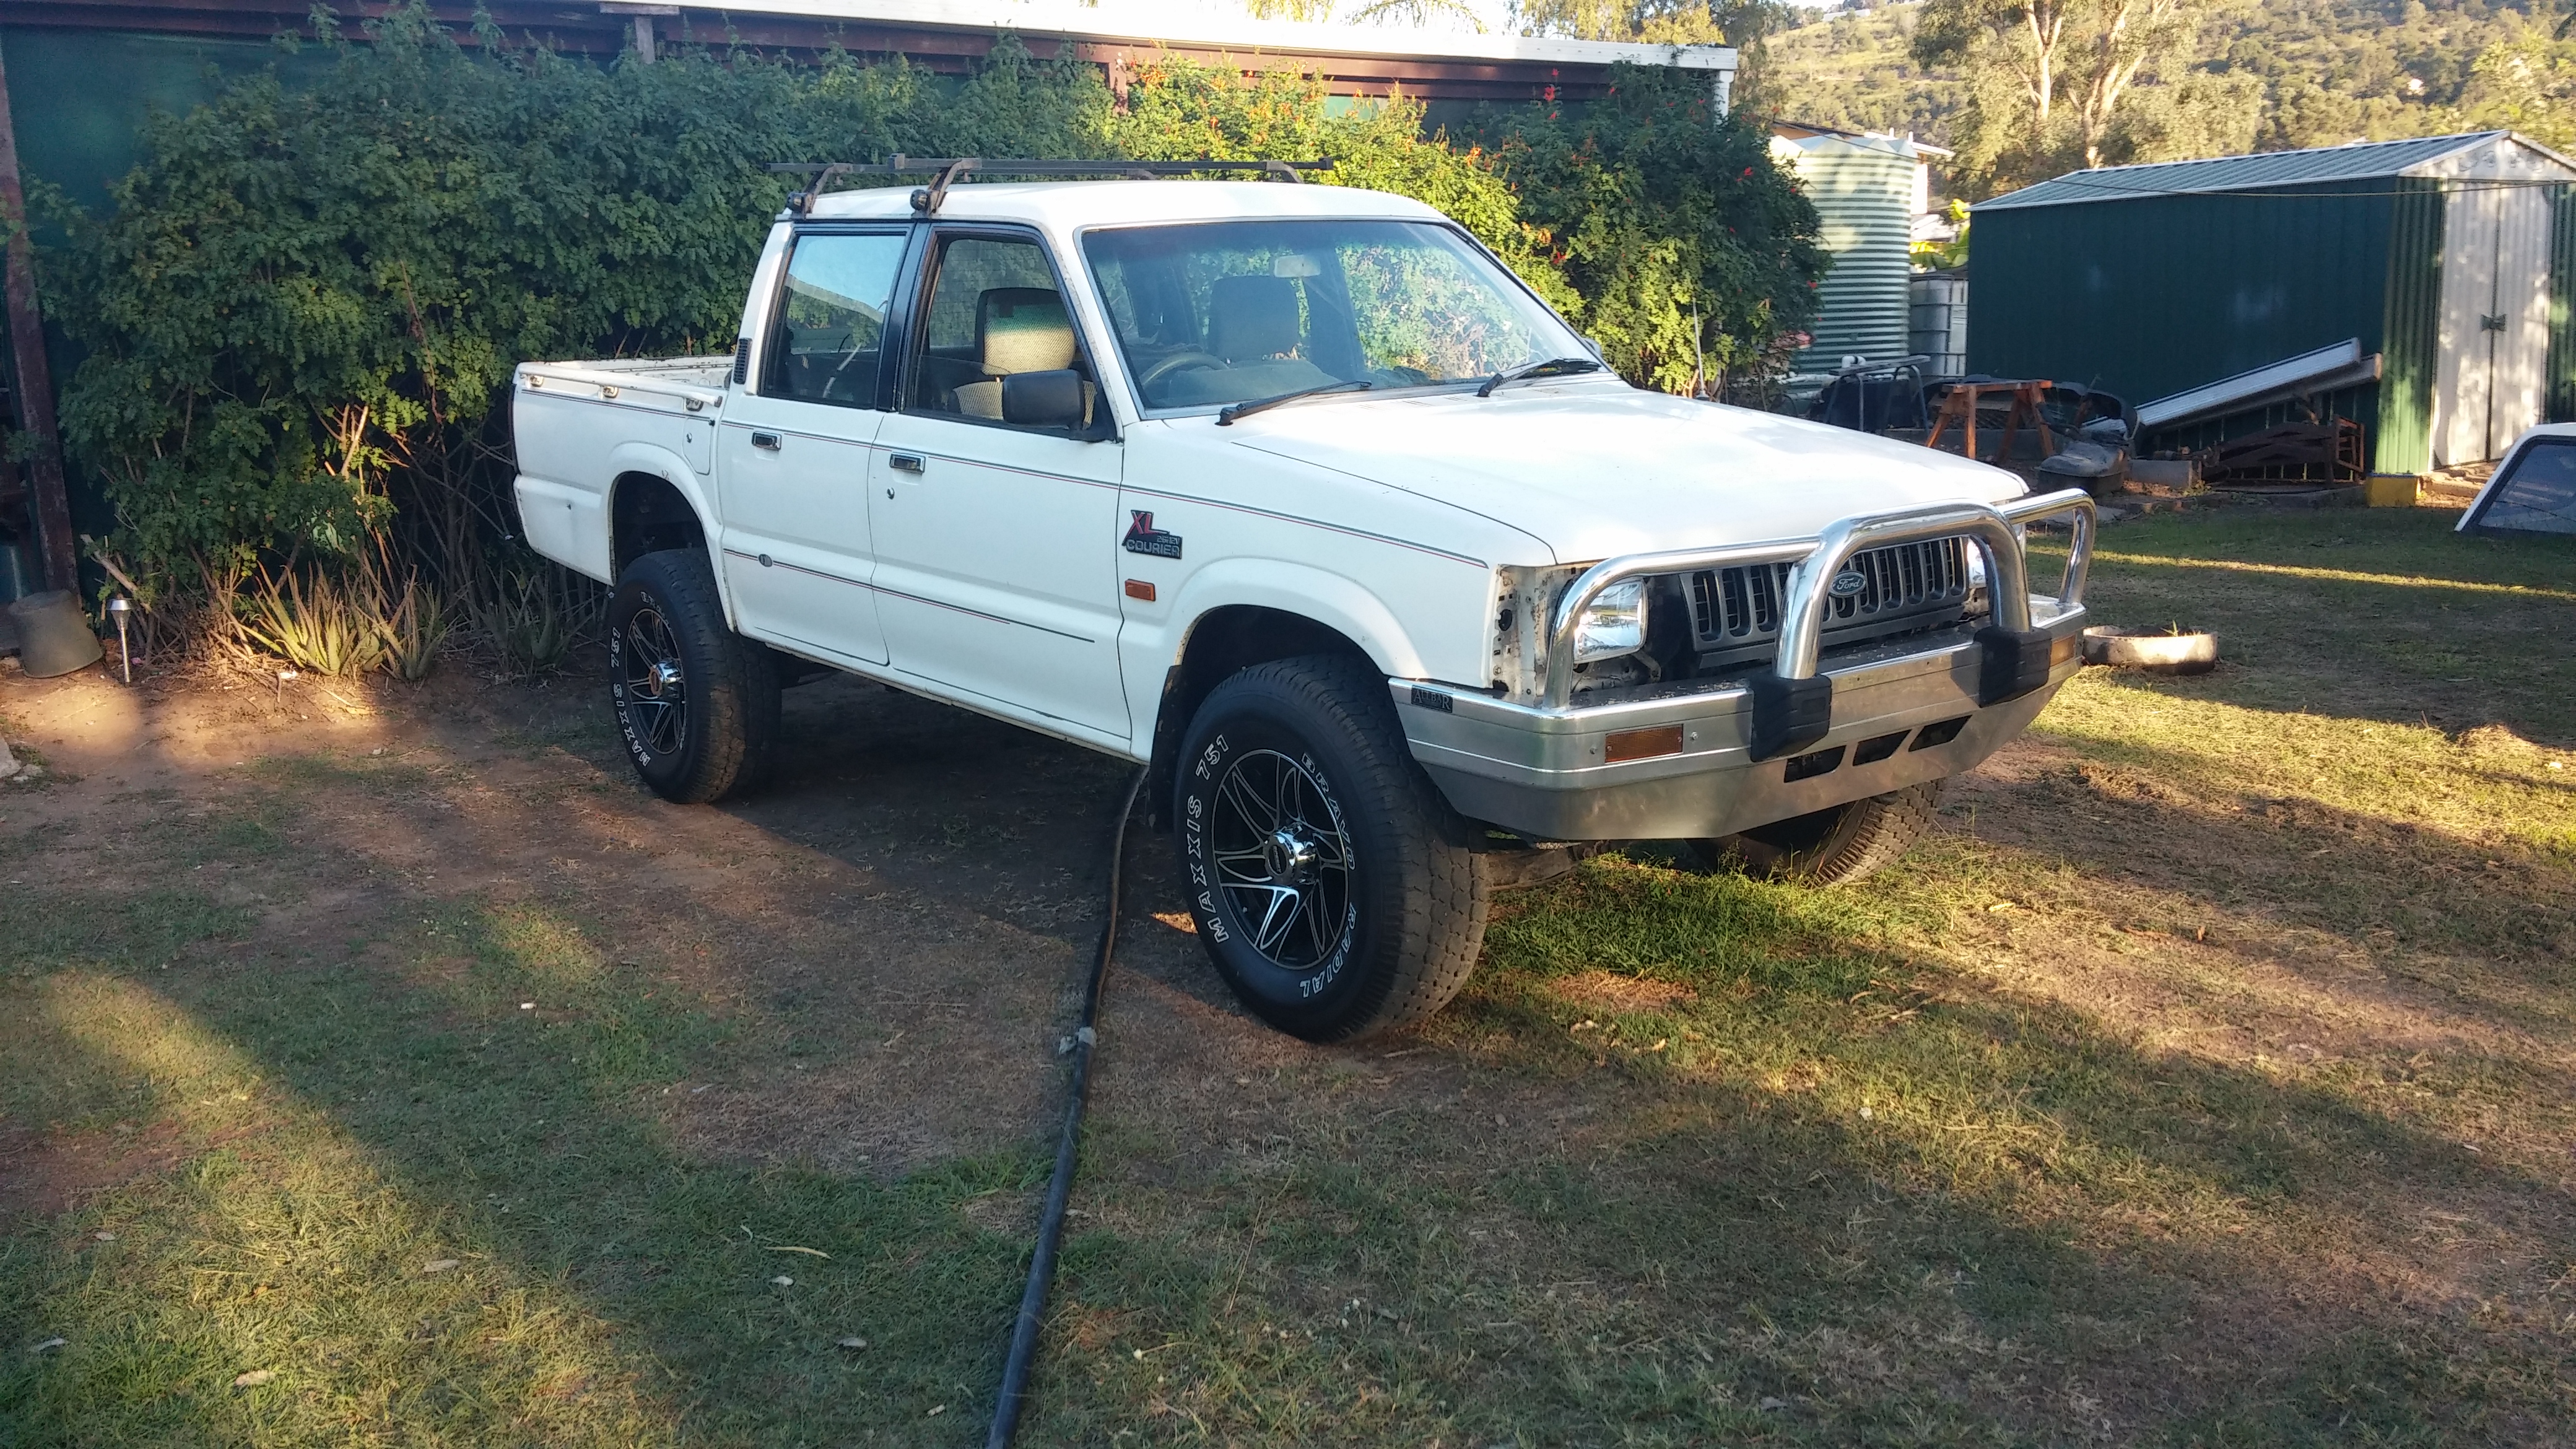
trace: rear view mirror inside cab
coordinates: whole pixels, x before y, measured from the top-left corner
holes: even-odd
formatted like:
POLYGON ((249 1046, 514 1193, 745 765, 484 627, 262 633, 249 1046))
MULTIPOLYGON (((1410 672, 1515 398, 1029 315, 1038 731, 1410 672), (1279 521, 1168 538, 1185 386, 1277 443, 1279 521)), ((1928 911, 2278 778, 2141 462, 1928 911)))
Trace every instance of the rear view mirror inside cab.
POLYGON ((1323 275, 1320 263, 1312 257, 1300 254, 1290 253, 1280 255, 1273 260, 1271 271, 1275 278, 1314 278, 1323 275))

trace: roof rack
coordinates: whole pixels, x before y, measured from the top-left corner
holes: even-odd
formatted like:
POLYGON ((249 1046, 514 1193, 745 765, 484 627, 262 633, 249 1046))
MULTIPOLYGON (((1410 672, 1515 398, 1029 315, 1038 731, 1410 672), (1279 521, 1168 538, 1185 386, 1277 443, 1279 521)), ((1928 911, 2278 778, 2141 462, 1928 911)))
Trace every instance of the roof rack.
POLYGON ((834 178, 844 175, 935 174, 930 184, 911 193, 912 208, 925 215, 935 215, 950 188, 971 173, 1035 176, 1109 176, 1138 179, 1189 175, 1206 171, 1257 170, 1271 178, 1293 182, 1303 182, 1302 172, 1333 169, 1331 158, 1306 161, 1205 159, 1182 161, 992 159, 976 158, 912 158, 898 153, 883 163, 770 163, 765 169, 774 173, 803 175, 812 178, 806 189, 789 196, 789 208, 799 215, 810 215, 814 203, 834 178))

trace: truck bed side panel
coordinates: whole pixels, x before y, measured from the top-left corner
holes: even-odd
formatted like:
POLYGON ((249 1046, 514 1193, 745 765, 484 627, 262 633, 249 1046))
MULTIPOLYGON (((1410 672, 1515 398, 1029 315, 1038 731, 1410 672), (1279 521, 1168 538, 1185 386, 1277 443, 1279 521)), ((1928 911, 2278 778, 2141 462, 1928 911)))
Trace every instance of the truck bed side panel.
POLYGON ((614 486, 621 473, 646 472, 665 478, 693 501, 706 499, 711 482, 712 432, 722 393, 704 386, 680 364, 573 364, 525 364, 515 381, 513 415, 518 474, 516 492, 525 538, 536 552, 595 579, 612 580, 614 561, 610 508, 614 486))

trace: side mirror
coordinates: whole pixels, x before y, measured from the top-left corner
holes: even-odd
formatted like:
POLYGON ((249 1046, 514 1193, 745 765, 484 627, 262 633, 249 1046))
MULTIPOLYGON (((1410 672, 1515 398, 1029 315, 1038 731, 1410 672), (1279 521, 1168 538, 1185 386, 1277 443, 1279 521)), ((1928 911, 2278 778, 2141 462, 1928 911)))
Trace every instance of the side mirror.
POLYGON ((1001 419, 1008 424, 1035 426, 1060 426, 1077 430, 1084 424, 1086 415, 1084 378, 1074 368, 1012 373, 1001 377, 1001 419))

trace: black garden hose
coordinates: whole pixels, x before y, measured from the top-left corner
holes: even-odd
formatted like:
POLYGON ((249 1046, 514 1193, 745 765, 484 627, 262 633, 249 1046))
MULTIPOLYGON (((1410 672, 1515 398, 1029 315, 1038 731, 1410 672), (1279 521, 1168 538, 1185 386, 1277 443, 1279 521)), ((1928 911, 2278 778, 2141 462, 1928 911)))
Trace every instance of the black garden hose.
POLYGON ((1037 1344, 1041 1320, 1053 1274, 1075 1171, 1080 1126, 1086 1105, 1091 1061, 1097 1042, 1097 1015, 1120 921, 1125 835, 1147 771, 1139 769, 1125 792, 1111 835, 1106 912, 1073 1045, 1070 1090, 1055 1166, 1038 1227, 1037 1237, 1003 1375, 986 1449, 1007 1449, 1014 1437, 1037 1344))

